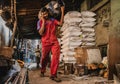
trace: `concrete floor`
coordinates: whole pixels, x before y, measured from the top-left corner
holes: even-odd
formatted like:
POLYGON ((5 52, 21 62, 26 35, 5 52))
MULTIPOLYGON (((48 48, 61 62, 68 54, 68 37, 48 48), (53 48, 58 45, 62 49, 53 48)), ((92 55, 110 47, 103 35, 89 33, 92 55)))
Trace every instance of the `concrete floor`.
MULTIPOLYGON (((108 81, 107 79, 100 77, 94 77, 86 76, 78 77, 75 75, 69 75, 59 74, 59 76, 62 80, 63 81, 59 83, 60 84, 113 84, 113 81, 108 81)), ((40 77, 40 70, 38 69, 34 70, 29 70, 29 84, 58 84, 58 83, 57 83, 54 81, 49 79, 49 68, 47 71, 45 75, 47 77, 40 77)))

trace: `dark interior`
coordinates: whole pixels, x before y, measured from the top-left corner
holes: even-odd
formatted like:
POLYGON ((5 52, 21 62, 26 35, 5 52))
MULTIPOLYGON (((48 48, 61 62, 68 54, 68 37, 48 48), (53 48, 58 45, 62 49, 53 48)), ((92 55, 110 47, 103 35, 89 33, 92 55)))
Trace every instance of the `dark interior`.
MULTIPOLYGON (((38 13, 41 7, 43 7, 52 0, 16 0, 16 7, 17 21, 18 27, 17 25, 16 37, 18 36, 20 38, 35 39, 39 39, 40 37, 36 29, 38 17, 37 18, 38 14, 38 13)), ((80 8, 80 5, 83 0, 63 0, 65 4, 65 13, 69 11, 76 10, 78 10, 79 12, 80 8)), ((8 14, 8 11, 10 13, 11 1, 13 0, 0 0, 1 8, 3 9, 7 9, 7 14, 6 12, 3 16, 4 18, 8 20, 8 19, 12 17, 8 17, 10 14, 8 14)), ((13 23, 8 22, 6 25, 10 27, 12 30, 13 26, 13 23)), ((13 17, 12 19, 14 19, 13 17)))

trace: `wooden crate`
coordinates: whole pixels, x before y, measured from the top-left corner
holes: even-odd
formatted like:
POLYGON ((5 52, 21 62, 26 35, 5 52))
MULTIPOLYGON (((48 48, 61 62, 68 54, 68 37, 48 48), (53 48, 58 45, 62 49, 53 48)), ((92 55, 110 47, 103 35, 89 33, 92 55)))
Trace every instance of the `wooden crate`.
POLYGON ((96 63, 100 63, 102 60, 99 48, 97 47, 79 47, 75 49, 76 54, 75 55, 76 61, 77 59, 77 63, 81 64, 85 64, 96 63))

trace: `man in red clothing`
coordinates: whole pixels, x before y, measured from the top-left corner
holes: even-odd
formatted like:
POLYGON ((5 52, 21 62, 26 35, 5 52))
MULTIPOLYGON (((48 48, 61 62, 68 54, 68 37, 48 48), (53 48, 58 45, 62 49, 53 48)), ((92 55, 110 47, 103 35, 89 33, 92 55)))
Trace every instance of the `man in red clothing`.
MULTIPOLYGON (((52 57, 51 64, 50 69, 51 67, 51 75, 50 79, 57 81, 55 82, 59 82, 62 81, 58 78, 57 77, 57 71, 59 63, 60 52, 60 48, 59 43, 57 39, 56 32, 56 26, 58 25, 62 25, 63 21, 63 17, 61 17, 60 21, 55 20, 57 19, 51 18, 49 16, 49 10, 44 7, 45 8, 42 8, 40 12, 41 12, 41 16, 40 20, 41 18, 40 23, 40 27, 39 32, 42 37, 41 39, 42 43, 42 52, 41 67, 42 65, 41 70, 41 75, 43 78, 46 68, 46 67, 48 60, 49 57, 48 56, 49 52, 52 52, 52 57)), ((65 10, 64 9, 64 7, 63 7, 61 11, 65 10)))

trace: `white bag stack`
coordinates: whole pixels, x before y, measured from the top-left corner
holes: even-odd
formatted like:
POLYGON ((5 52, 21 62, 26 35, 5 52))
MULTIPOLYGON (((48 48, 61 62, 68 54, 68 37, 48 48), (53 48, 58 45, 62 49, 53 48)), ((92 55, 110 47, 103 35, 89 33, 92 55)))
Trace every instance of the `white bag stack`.
POLYGON ((82 37, 81 35, 82 39, 82 46, 88 46, 86 47, 91 46, 95 46, 96 42, 95 44, 95 31, 94 27, 96 23, 95 21, 97 20, 93 17, 96 15, 96 14, 92 12, 88 11, 83 11, 82 13, 81 11, 82 19, 82 23, 79 24, 80 28, 81 26, 82 33, 82 37))
POLYGON ((61 41, 62 39, 61 45, 62 43, 61 49, 62 47, 61 51, 64 56, 64 57, 63 59, 65 63, 76 63, 76 59, 74 57, 75 54, 74 49, 75 48, 81 45, 82 43, 82 39, 80 39, 80 35, 82 35, 81 28, 79 27, 79 23, 80 24, 82 20, 80 12, 75 11, 71 11, 67 13, 64 17, 64 23, 61 29, 62 32, 63 30, 61 41))
POLYGON ((88 47, 95 46, 96 42, 95 44, 95 31, 94 26, 96 25, 96 21, 95 23, 96 19, 94 17, 96 14, 92 12, 88 11, 84 11, 80 13, 80 12, 75 11, 71 11, 67 13, 64 17, 64 23, 61 29, 62 32, 63 30, 62 35, 61 41, 62 47, 61 45, 62 50, 61 48, 62 55, 64 55, 64 59, 63 57, 64 62, 71 63, 75 63, 76 61, 76 59, 74 57, 75 54, 74 49, 78 47, 84 47, 82 46, 88 47))

